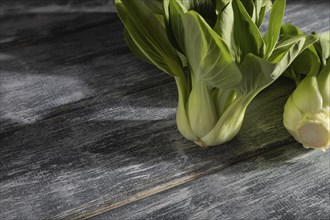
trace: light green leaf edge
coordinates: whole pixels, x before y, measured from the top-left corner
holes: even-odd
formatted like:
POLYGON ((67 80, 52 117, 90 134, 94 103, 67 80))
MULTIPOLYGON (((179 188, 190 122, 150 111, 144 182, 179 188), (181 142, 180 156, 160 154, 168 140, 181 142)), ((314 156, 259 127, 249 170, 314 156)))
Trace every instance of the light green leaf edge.
POLYGON ((265 58, 268 58, 271 54, 278 40, 281 29, 282 24, 282 20, 284 15, 286 3, 286 0, 275 0, 274 4, 273 4, 271 12, 269 21, 268 30, 264 36, 264 40, 266 45, 265 50, 266 48, 265 54, 265 58))
POLYGON ((130 38, 137 46, 133 49, 136 54, 144 54, 143 58, 149 60, 149 62, 153 64, 163 71, 172 76, 182 76, 183 74, 180 60, 176 51, 169 42, 167 38, 165 29, 156 17, 151 13, 149 9, 138 0, 115 0, 117 11, 120 18, 129 34, 130 38), (141 53, 136 53, 138 48, 141 53))

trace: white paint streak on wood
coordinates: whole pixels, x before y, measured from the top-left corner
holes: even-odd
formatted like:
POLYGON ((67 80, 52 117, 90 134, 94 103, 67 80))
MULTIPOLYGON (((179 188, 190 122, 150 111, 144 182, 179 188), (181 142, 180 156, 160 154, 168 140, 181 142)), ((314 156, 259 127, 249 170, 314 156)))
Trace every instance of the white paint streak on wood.
POLYGON ((176 113, 176 108, 171 108, 149 107, 145 107, 123 106, 116 106, 111 108, 102 110, 101 112, 97 112, 91 116, 90 120, 94 121, 115 120, 131 120, 138 121, 142 120, 147 121, 152 121, 169 119, 174 117, 176 113))
POLYGON ((12 120, 20 124, 27 124, 35 122, 36 120, 40 120, 50 109, 73 102, 78 101, 92 94, 91 90, 84 82, 77 78, 65 76, 47 75, 23 73, 1 71, 1 77, 0 100, 1 111, 0 120, 12 120))
POLYGON ((113 1, 109 1, 109 3, 104 5, 91 7, 86 6, 84 7, 73 7, 69 5, 64 6, 56 5, 48 5, 40 7, 34 7, 29 9, 23 10, 25 9, 21 9, 23 13, 50 13, 111 13, 116 12, 116 10, 113 4, 111 2, 113 1))
MULTIPOLYGON (((217 148, 201 149, 183 139, 177 131, 173 112, 177 101, 176 87, 174 81, 158 70, 132 56, 123 40, 122 27, 117 16, 99 16, 104 13, 64 14, 49 13, 45 15, 28 14, 6 18, 1 30, 7 34, 4 39, 14 36, 13 40, 2 45, 12 57, 3 59, 1 63, 2 79, 11 80, 10 73, 18 77, 3 90, 5 96, 12 94, 21 94, 20 102, 23 106, 10 104, 7 97, 6 107, 1 103, 0 108, 10 115, 8 120, 1 124, 0 189, 0 219, 81 218, 93 215, 107 219, 134 219, 134 212, 142 219, 153 219, 159 217, 166 219, 225 219, 237 217, 236 219, 286 219, 299 218, 320 219, 327 214, 328 198, 328 155, 305 150, 297 144, 291 145, 293 141, 283 127, 281 117, 282 109, 269 106, 282 106, 293 87, 288 81, 280 80, 258 96, 249 107, 240 134, 231 142, 217 148), (156 120, 140 120, 146 107, 156 120), (16 118, 23 119, 29 118, 34 122, 27 125, 14 122, 16 118), (117 116, 123 113, 122 106, 129 109, 119 121, 117 116), (33 96, 37 90, 41 98, 33 96), (9 114, 19 112, 19 116, 9 114)), ((306 7, 290 5, 290 20, 305 31, 321 31, 329 29, 328 11, 324 4, 306 7), (318 13, 308 13, 314 10, 318 13)), ((29 1, 34 6, 37 1, 29 1)))

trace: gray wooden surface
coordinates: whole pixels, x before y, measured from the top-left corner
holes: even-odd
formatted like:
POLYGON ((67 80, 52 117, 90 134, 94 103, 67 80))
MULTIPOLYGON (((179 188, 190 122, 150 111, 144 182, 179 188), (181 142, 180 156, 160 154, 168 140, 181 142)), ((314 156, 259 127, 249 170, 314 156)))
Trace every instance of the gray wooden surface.
MULTIPOLYGON (((0 139, 1 143, 0 162, 0 219, 83 219, 91 217, 97 219, 326 219, 330 218, 329 177, 329 153, 306 150, 294 141, 282 126, 282 107, 293 88, 291 82, 286 79, 279 80, 259 95, 250 105, 241 132, 233 141, 218 147, 203 149, 185 140, 176 129, 175 117, 177 94, 174 80, 153 67, 138 60, 130 53, 123 40, 122 25, 115 14, 88 10, 99 6, 87 6, 91 1, 85 0, 82 5, 70 4, 78 10, 64 13, 63 7, 53 8, 53 13, 27 12, 41 3, 46 8, 47 2, 33 1, 22 6, 22 1, 2 2, 3 6, 0 34, 0 139)), ((320 1, 289 1, 285 21, 294 23, 307 32, 329 30, 329 2, 320 1)), ((69 1, 57 1, 58 5, 67 5, 69 1)), ((107 5, 107 1, 96 1, 96 4, 107 5)))
POLYGON ((26 1, 22 0, 8 0, 6 1, 0 1, 0 17, 4 17, 8 16, 26 14, 34 14, 39 13, 37 14, 62 13, 71 13, 82 12, 86 13, 97 12, 115 12, 114 0, 30 0, 26 1))

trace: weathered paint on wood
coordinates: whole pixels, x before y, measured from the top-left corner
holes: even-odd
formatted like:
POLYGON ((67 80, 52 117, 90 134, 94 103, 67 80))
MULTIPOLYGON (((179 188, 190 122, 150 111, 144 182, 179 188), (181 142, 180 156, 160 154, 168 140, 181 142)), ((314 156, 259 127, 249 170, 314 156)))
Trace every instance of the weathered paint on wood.
POLYGON ((115 10, 114 4, 114 0, 81 0, 77 1, 67 0, 43 0, 45 1, 37 0, 31 0, 27 1, 23 0, 11 0, 7 1, 0 1, 0 17, 4 17, 10 15, 8 16, 19 14, 40 14, 49 13, 47 14, 54 13, 75 13, 80 12, 88 13, 103 12, 101 13, 110 12, 114 12, 115 10))
POLYGON ((172 190, 166 191, 153 196, 101 215, 91 218, 96 220, 111 219, 124 219, 128 220, 137 219, 178 219, 215 220, 220 219, 224 220, 239 219, 311 219, 325 220, 330 219, 330 199, 329 186, 330 182, 329 161, 330 152, 324 153, 320 151, 306 151, 296 143, 272 149, 268 152, 224 169, 219 172, 180 186, 172 190))
MULTIPOLYGON (((282 109, 272 106, 282 106, 293 87, 288 80, 280 80, 256 98, 248 110, 241 133, 231 142, 217 148, 201 149, 183 139, 175 128, 175 113, 177 94, 175 85, 172 79, 158 70, 134 58, 124 44, 122 33, 122 24, 116 19, 105 25, 70 33, 29 46, 9 50, 1 54, 0 95, 1 144, 0 189, 0 217, 4 219, 81 218, 97 215, 110 210, 107 217, 124 211, 126 206, 135 201, 140 201, 142 207, 145 198, 181 185, 185 183, 198 184, 195 180, 216 172, 221 176, 224 170, 230 170, 235 163, 250 163, 257 156, 294 142, 284 129, 281 122, 282 109), (256 120, 256 112, 260 116, 256 120)), ((313 26, 300 26, 299 22, 304 25, 304 20, 297 20, 296 24, 306 31, 322 31, 328 29, 328 20, 324 16, 327 11, 323 8, 316 19, 324 26, 318 26, 312 21, 313 26)), ((303 149, 297 147, 297 151, 309 157, 303 149)), ((291 11, 295 7, 302 9, 301 5, 291 5, 291 11)), ((154 212, 153 217, 163 216, 154 212)), ((308 168, 305 175, 310 175, 308 168)))
POLYGON ((99 25, 110 24, 117 15, 112 13, 53 13, 51 14, 25 14, 17 16, 8 16, 1 18, 0 31, 0 48, 2 52, 21 47, 42 41, 44 41, 67 34, 98 26, 99 25))
MULTIPOLYGON (((2 108, 1 124, 0 129, 4 131, 12 128, 21 121, 33 122, 44 117, 58 107, 70 103, 74 106, 86 106, 86 103, 75 102, 93 97, 104 98, 102 105, 107 103, 111 98, 120 97, 126 94, 134 94, 139 91, 159 86, 174 80, 153 67, 138 60, 130 53, 123 39, 122 27, 116 16, 115 21, 105 25, 50 40, 40 44, 8 51, 2 53, 1 68, 2 96, 0 100, 2 108), (39 102, 40 98, 44 101, 39 102)), ((173 105, 176 100, 176 88, 172 87, 173 105)))
MULTIPOLYGON (((88 215, 100 207, 110 205, 117 207, 221 169, 250 156, 281 142, 292 141, 281 125, 281 108, 263 108, 264 102, 273 102, 282 106, 292 86, 288 81, 281 80, 287 87, 286 92, 279 88, 279 84, 275 84, 269 92, 261 94, 248 111, 246 121, 241 133, 234 141, 221 147, 208 150, 202 149, 183 139, 178 132, 175 124, 176 88, 172 79, 135 59, 132 61, 117 54, 92 58, 89 53, 88 58, 69 63, 64 67, 52 66, 53 61, 45 62, 50 58, 42 59, 44 50, 53 51, 44 43, 45 48, 39 44, 26 51, 25 64, 30 71, 18 72, 13 61, 5 61, 7 73, 2 71, 3 95, 0 100, 6 102, 0 106, 6 106, 2 111, 3 126, 1 155, 2 167, 2 196, 9 199, 1 201, 1 212, 6 218, 13 217, 39 218, 44 215, 55 218, 72 217, 83 214, 88 215), (146 69, 138 77, 126 68, 142 67, 146 69), (17 204, 29 197, 33 202, 27 205, 23 204, 12 209, 12 204, 17 204), (257 111, 262 115, 268 114, 273 117, 261 117, 256 124, 253 113, 257 111), (127 76, 118 76, 112 80, 109 69, 122 74, 128 72, 127 76), (114 80, 131 81, 131 86, 124 86, 114 80), (269 97, 269 93, 277 96, 276 101, 269 97), (251 134, 250 126, 254 126, 256 133, 251 134), (118 58, 113 64, 107 60, 118 58), (93 79, 95 87, 89 86, 94 84, 88 82, 93 79), (273 118, 277 119, 277 123, 272 124, 273 118), (113 70, 122 68, 121 72, 113 70), (77 71, 70 75, 71 70, 77 71)), ((64 39, 71 40, 69 36, 61 39, 61 43, 66 43, 64 39)), ((78 46, 82 44, 76 38, 72 37, 78 46)), ((56 48, 57 44, 52 41, 49 45, 56 48)), ((25 54, 20 48, 20 55, 25 54)), ((121 46, 116 43, 114 47, 121 46)))

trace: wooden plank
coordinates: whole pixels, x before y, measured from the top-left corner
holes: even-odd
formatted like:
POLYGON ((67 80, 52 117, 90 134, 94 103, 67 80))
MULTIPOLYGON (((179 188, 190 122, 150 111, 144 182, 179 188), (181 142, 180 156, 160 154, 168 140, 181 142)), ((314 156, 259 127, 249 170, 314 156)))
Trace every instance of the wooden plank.
POLYGON ((8 51, 2 60, 0 101, 7 100, 1 109, 1 117, 8 124, 2 128, 1 138, 0 215, 2 219, 24 218, 24 219, 85 217, 119 207, 223 169, 281 145, 293 142, 281 124, 282 109, 272 106, 282 106, 293 87, 287 80, 279 81, 257 97, 249 108, 241 133, 231 142, 217 148, 201 149, 184 140, 177 131, 175 123, 176 89, 173 80, 146 64, 141 63, 130 55, 122 39, 122 29, 117 23, 83 31, 24 48, 8 51), (256 111, 260 117, 256 121, 256 111))
MULTIPOLYGON (((330 18, 329 14, 330 2, 321 0, 304 1, 298 0, 287 0, 285 15, 283 19, 283 23, 291 23, 299 27, 302 31, 306 33, 310 33, 314 31, 318 32, 322 32, 330 30, 329 22, 330 24, 330 18)), ((267 29, 268 24, 269 14, 267 14, 261 27, 261 31, 264 33, 267 29)))
POLYGON ((108 92, 108 97, 119 97, 127 93, 134 93, 140 90, 148 89, 174 80, 155 68, 136 59, 129 51, 123 39, 123 29, 116 15, 111 23, 51 40, 43 43, 13 50, 3 53, 0 60, 1 70, 1 96, 0 103, 2 113, 0 119, 1 123, 0 128, 2 132, 13 129, 21 123, 30 122, 41 119, 53 111, 52 109, 71 102, 76 102, 108 92))
POLYGON ((166 191, 145 199, 94 217, 95 220, 110 219, 199 219, 271 219, 330 219, 330 201, 329 186, 330 182, 329 163, 330 152, 312 151, 305 150, 296 143, 275 148, 268 152, 229 167, 213 174, 180 186, 172 190, 166 191))
POLYGON ((0 1, 0 16, 1 20, 0 27, 0 47, 2 51, 19 47, 51 38, 60 36, 74 31, 78 31, 99 25, 110 23, 116 15, 110 12, 115 12, 114 2, 111 0, 101 0, 93 1, 89 0, 75 1, 42 1, 34 0, 30 1, 15 0, 11 1, 0 1))
POLYGON ((117 18, 117 15, 112 13, 53 13, 49 14, 34 14, 12 15, 1 18, 0 31, 0 46, 1 52, 7 51, 10 49, 19 48, 24 46, 42 41, 44 41, 67 34, 84 30, 89 28, 111 23, 117 18))
MULTIPOLYGON (((114 53, 124 41, 115 38, 109 38, 114 42, 109 44, 109 54, 97 56, 101 43, 84 44, 85 39, 102 35, 104 28, 96 28, 84 34, 79 43, 78 33, 47 43, 18 50, 11 51, 11 56, 20 56, 26 62, 18 62, 14 59, 6 61, 2 73, 1 101, 10 100, 2 105, 2 116, 11 116, 10 121, 15 123, 1 134, 1 198, 2 218, 39 218, 43 216, 62 218, 75 216, 82 213, 86 214, 100 206, 111 204, 124 204, 133 200, 138 193, 151 189, 142 196, 148 196, 160 183, 171 187, 196 178, 196 171, 203 175, 211 170, 229 166, 232 160, 240 160, 240 155, 248 151, 252 154, 279 141, 289 137, 280 125, 281 121, 280 117, 281 109, 273 108, 262 108, 264 102, 273 102, 268 94, 262 94, 249 111, 241 135, 233 142, 222 147, 208 150, 201 149, 184 140, 177 131, 175 123, 176 89, 173 80, 148 65, 143 64, 139 61, 127 55, 128 50, 114 53), (270 124, 274 119, 262 117, 256 125, 254 113, 258 108, 261 115, 277 115, 278 123, 270 124), (80 58, 72 60, 76 55, 68 52, 77 50, 80 44, 89 46, 76 54, 82 54, 80 58), (76 42, 73 47, 71 43, 60 51, 52 49, 66 43, 66 39, 70 42, 76 42), (57 61, 57 57, 71 61, 65 66, 58 66, 63 60, 57 61), (250 126, 259 128, 255 134, 251 134, 250 126), (133 69, 138 67, 141 73, 135 74, 133 69), (77 91, 84 95, 80 98, 75 96, 77 91), (90 84, 95 91, 88 93, 90 84), (118 75, 109 74, 109 69, 118 75), (20 203, 29 199, 31 203, 20 203), (19 72, 25 65, 26 71, 19 72), (168 79, 172 80, 164 84, 168 79)), ((274 103, 282 106, 289 90, 293 87, 285 80, 287 87, 286 92, 279 88, 280 83, 273 86, 271 93, 277 97, 274 103)), ((103 42, 97 37, 94 42, 103 42)), ((117 29, 118 35, 123 30, 117 29)))
POLYGON ((110 99, 107 95, 93 99, 88 99, 83 102, 67 104, 59 109, 54 109, 49 118, 23 125, 19 129, 1 134, 1 190, 0 212, 3 219, 21 218, 36 219, 43 217, 59 219, 88 216, 96 210, 103 207, 115 208, 154 194, 160 191, 171 188, 229 166, 233 163, 243 160, 282 143, 293 141, 281 125, 281 109, 263 105, 266 101, 282 107, 287 95, 279 85, 258 97, 248 111, 246 120, 239 136, 229 143, 217 148, 202 149, 183 139, 176 129, 174 116, 175 106, 175 85, 171 83, 160 87, 125 96, 120 99, 110 99), (255 122, 255 112, 261 115, 266 115, 270 117, 262 117, 255 122), (270 99, 274 96, 279 98, 275 100, 270 99))
POLYGON ((317 0, 313 0, 309 1, 305 0, 301 1, 302 0, 286 0, 287 4, 285 14, 283 21, 285 23, 289 22, 299 27, 302 31, 306 33, 310 33, 314 31, 319 32, 324 32, 330 30, 330 14, 329 16, 330 3, 329 1, 317 0))
POLYGON ((27 1, 21 0, 12 0, 8 1, 0 1, 0 16, 3 17, 10 15, 16 14, 47 13, 62 13, 83 12, 87 13, 94 12, 115 12, 114 1, 112 0, 81 0, 77 1, 67 0, 55 1, 57 0, 49 1, 31 0, 27 1))
MULTIPOLYGON (((63 1, 59 2, 45 1, 20 1, 5 1, 1 2, 0 17, 2 15, 0 29, 0 45, 1 51, 19 47, 65 34, 69 33, 72 31, 77 31, 94 26, 111 22, 111 16, 108 12, 114 12, 115 8, 113 2, 108 0, 98 1, 92 1, 88 0, 80 1, 63 1)), ((309 9, 304 2, 297 3, 297 1, 288 1, 288 8, 286 15, 285 22, 294 22, 298 17, 304 18, 299 23, 300 27, 305 31, 312 31, 307 28, 312 26, 316 30, 322 30, 329 22, 329 17, 326 10, 321 10, 330 7, 329 3, 325 1, 313 1, 314 10, 322 13, 317 17, 323 17, 326 19, 318 20, 314 19, 313 14, 309 12, 309 9), (299 17, 297 15, 299 11, 299 17)), ((266 27, 266 22, 262 29, 264 31, 266 27)))

